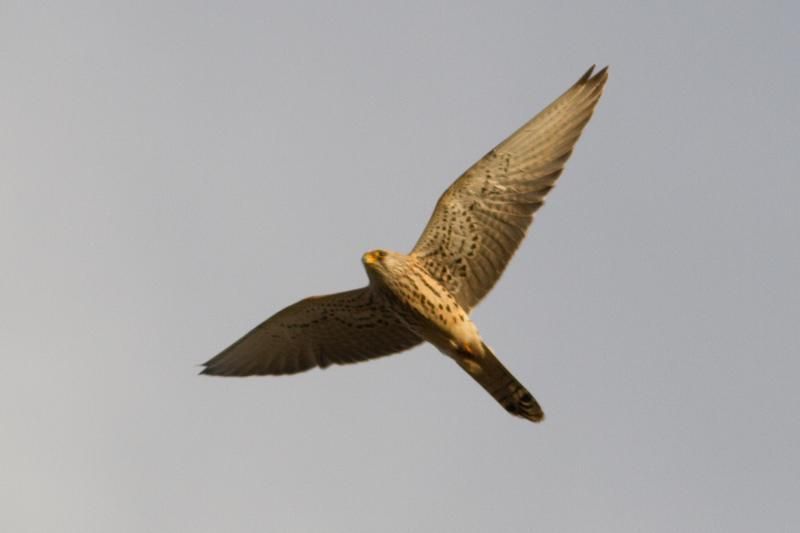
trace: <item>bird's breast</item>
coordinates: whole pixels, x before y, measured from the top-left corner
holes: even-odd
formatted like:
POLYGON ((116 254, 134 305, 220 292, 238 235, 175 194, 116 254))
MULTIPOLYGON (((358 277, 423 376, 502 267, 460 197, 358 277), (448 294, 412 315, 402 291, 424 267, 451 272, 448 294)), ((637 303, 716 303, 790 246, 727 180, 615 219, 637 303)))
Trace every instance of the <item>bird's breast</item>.
POLYGON ((467 311, 460 306, 452 294, 420 265, 412 264, 404 268, 402 272, 394 272, 387 281, 386 286, 390 290, 396 314, 421 336, 443 351, 450 348, 455 343, 460 346, 481 346, 480 337, 476 327, 469 317, 467 311))

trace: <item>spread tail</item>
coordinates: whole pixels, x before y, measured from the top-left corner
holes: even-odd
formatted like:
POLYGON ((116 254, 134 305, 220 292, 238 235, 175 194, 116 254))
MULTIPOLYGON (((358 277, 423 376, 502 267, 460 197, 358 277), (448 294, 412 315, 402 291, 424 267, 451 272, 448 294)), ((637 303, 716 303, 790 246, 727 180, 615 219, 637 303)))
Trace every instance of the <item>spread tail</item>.
POLYGON ((485 354, 481 356, 476 356, 460 351, 456 352, 455 361, 511 414, 536 422, 543 420, 544 414, 539 404, 529 391, 507 370, 488 347, 483 344, 485 354))

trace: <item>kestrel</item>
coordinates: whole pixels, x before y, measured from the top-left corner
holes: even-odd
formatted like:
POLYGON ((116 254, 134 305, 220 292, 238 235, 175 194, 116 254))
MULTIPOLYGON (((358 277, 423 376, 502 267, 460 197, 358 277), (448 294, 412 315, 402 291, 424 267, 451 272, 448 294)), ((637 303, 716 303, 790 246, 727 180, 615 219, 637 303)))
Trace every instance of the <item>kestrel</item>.
POLYGON ((553 187, 599 99, 607 79, 607 67, 594 74, 592 66, 571 88, 467 170, 441 196, 429 221, 413 250, 408 255, 379 249, 365 253, 361 258, 370 282, 366 287, 329 295, 306 298, 276 313, 204 365, 203 374, 226 376, 272 375, 291 374, 318 367, 364 361, 399 352, 426 341, 451 358, 512 414, 538 423, 545 417, 534 397, 502 364, 481 337, 469 313, 494 286, 526 233, 535 213, 553 187))

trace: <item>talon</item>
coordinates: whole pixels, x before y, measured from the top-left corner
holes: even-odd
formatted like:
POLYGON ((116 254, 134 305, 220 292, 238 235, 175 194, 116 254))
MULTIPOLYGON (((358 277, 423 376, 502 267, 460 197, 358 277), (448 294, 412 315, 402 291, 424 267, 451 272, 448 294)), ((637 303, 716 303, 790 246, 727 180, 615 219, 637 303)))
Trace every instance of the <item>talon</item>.
POLYGON ((476 354, 475 352, 470 345, 466 344, 463 344, 459 346, 460 350, 470 355, 475 356, 476 354))
POLYGON ((480 373, 481 369, 480 365, 476 362, 470 359, 462 358, 460 361, 460 363, 465 370, 472 375, 476 375, 480 373))

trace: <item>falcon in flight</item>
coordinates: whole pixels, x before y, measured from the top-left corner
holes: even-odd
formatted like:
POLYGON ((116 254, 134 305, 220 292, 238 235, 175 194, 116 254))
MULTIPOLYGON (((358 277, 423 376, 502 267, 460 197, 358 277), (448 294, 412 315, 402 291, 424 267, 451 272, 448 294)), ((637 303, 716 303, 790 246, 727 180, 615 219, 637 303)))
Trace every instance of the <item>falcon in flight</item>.
POLYGON ((538 423, 545 415, 535 398, 502 364, 481 337, 469 314, 495 284, 522 240, 536 212, 555 183, 598 102, 607 79, 607 67, 595 73, 593 66, 566 92, 472 166, 444 192, 416 245, 409 254, 377 249, 361 256, 370 283, 366 287, 329 295, 306 298, 276 313, 204 365, 203 374, 224 376, 277 375, 297 373, 316 367, 359 362, 403 351, 427 341, 456 362, 509 413, 538 423))

